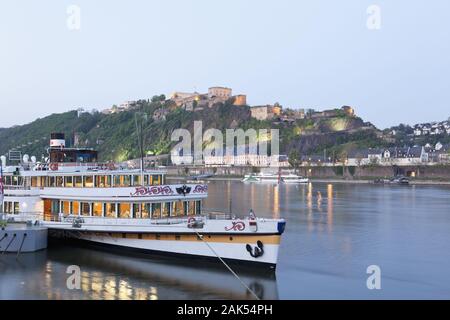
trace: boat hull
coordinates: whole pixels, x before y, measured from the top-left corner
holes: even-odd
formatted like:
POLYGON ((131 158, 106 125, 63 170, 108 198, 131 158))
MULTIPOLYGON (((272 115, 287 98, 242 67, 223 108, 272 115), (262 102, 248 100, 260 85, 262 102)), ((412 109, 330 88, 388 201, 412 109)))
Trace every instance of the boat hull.
POLYGON ((212 262, 221 263, 218 257, 234 265, 254 266, 259 268, 275 270, 276 267, 281 234, 201 234, 201 240, 196 233, 141 233, 119 232, 103 232, 68 230, 50 229, 49 233, 51 237, 76 239, 97 246, 117 251, 147 254, 176 258, 188 258, 192 260, 206 260, 212 262), (262 243, 263 254, 257 257, 252 256, 258 243, 262 243), (251 253, 248 248, 250 245, 251 253))
POLYGON ((260 183, 277 184, 281 183, 286 184, 306 184, 310 182, 308 178, 304 178, 295 176, 274 176, 276 175, 270 176, 265 175, 259 176, 252 176, 246 175, 242 181, 242 182, 251 183, 260 183))
POLYGON ((283 183, 288 184, 305 184, 309 183, 309 179, 293 179, 291 180, 283 180, 283 183))
MULTIPOLYGON (((71 238, 64 241, 69 241, 75 245, 88 248, 97 249, 102 251, 120 254, 126 256, 136 256, 144 258, 150 261, 166 261, 170 263, 180 263, 189 266, 200 267, 199 263, 201 263, 201 267, 204 268, 221 269, 223 265, 218 258, 214 256, 186 254, 187 253, 177 253, 158 250, 124 246, 97 241, 93 241, 80 238, 71 238)), ((228 258, 222 258, 228 265, 243 272, 257 272, 263 274, 272 274, 276 269, 277 263, 259 262, 228 258)), ((52 241, 58 241, 60 237, 55 237, 54 235, 50 235, 52 241)))

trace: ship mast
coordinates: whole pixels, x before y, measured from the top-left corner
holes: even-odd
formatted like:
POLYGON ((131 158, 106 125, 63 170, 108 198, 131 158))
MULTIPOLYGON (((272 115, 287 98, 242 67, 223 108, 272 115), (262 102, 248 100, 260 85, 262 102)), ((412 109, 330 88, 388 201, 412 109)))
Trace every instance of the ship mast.
POLYGON ((135 115, 135 119, 136 131, 138 139, 139 150, 140 154, 140 160, 141 180, 141 185, 144 185, 144 149, 143 128, 143 123, 146 119, 146 114, 143 112, 136 112, 135 115), (142 117, 141 121, 138 121, 138 116, 142 116, 142 117))
POLYGON ((3 176, 3 163, 4 157, 0 158, 0 218, 3 218, 3 207, 4 193, 3 176))

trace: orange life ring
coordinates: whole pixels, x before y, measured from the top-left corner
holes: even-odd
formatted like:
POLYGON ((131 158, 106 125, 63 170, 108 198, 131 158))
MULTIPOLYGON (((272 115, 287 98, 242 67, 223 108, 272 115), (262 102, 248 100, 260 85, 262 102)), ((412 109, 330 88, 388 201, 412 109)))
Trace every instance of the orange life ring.
POLYGON ((50 170, 54 171, 58 171, 58 163, 51 163, 49 167, 50 169, 50 170))

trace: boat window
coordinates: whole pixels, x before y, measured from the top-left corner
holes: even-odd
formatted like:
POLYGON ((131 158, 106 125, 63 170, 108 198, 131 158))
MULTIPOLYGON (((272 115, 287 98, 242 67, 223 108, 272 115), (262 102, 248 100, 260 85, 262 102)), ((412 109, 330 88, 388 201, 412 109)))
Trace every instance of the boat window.
POLYGON ((140 219, 141 217, 140 204, 136 203, 133 203, 133 209, 132 214, 133 212, 132 216, 133 218, 137 218, 140 219))
POLYGON ((100 188, 106 187, 110 187, 111 185, 111 176, 102 176, 98 175, 100 176, 96 176, 96 187, 102 187, 100 188))
POLYGON ((131 185, 131 175, 116 175, 118 176, 114 176, 114 186, 117 187, 130 187, 131 185))
POLYGON ((31 187, 38 187, 38 177, 31 177, 31 187))
POLYGON ((63 187, 64 185, 64 180, 63 176, 60 176, 56 177, 56 186, 59 187, 63 187))
POLYGON ((10 210, 11 202, 7 201, 4 201, 3 210, 4 213, 11 213, 10 210))
POLYGON ((150 178, 150 176, 148 175, 144 175, 144 186, 148 186, 150 183, 149 184, 150 178))
POLYGON ((196 201, 196 215, 200 215, 201 213, 201 209, 202 203, 201 205, 201 200, 197 200, 199 201, 196 201))
POLYGON ((103 184, 104 178, 104 176, 97 175, 93 178, 95 178, 95 186, 98 187, 104 187, 104 182, 103 184))
POLYGON ((14 214, 18 214, 20 211, 20 209, 19 202, 14 202, 14 214))
POLYGON ((151 184, 154 185, 160 185, 161 183, 161 176, 159 175, 152 175, 151 184))
POLYGON ((106 203, 105 208, 105 215, 106 217, 115 218, 116 216, 116 204, 114 203, 106 203))
POLYGON ((51 203, 51 213, 54 214, 58 214, 60 211, 60 204, 59 200, 52 200, 51 203))
POLYGON ((121 186, 126 187, 130 187, 131 185, 131 175, 123 175, 125 176, 121 176, 121 186))
POLYGON ((19 186, 23 184, 23 178, 18 176, 12 176, 12 182, 11 184, 15 186, 19 186))
POLYGON ((80 203, 78 201, 74 201, 72 204, 72 214, 75 215, 79 215, 80 213, 80 203))
POLYGON ((162 204, 160 203, 152 203, 152 218, 157 219, 161 218, 161 210, 162 204))
POLYGON ((105 181, 105 187, 112 187, 112 177, 109 175, 107 175, 105 181))
POLYGON ((172 216, 183 216, 184 214, 184 206, 185 202, 183 201, 177 201, 173 203, 174 208, 173 206, 172 216))
POLYGON ((4 201, 4 205, 3 210, 4 213, 12 213, 12 209, 11 211, 12 206, 12 202, 6 201, 4 201))
POLYGON ((167 202, 163 204, 162 215, 163 218, 169 217, 171 213, 172 202, 171 204, 171 202, 167 202))
POLYGON ((82 202, 81 205, 81 215, 85 216, 89 216, 91 215, 90 212, 90 203, 82 202))
POLYGON ((49 178, 49 187, 56 187, 56 177, 52 176, 50 177, 49 178))
POLYGON ((93 203, 93 216, 95 216, 99 217, 103 216, 103 204, 98 202, 94 202, 96 203, 93 203))
POLYGON ((12 185, 12 177, 10 176, 4 176, 4 184, 8 186, 12 185))
POLYGON ((195 201, 189 201, 188 204, 188 215, 195 215, 195 201))
POLYGON ((140 186, 141 184, 141 176, 139 175, 134 175, 133 178, 133 186, 140 186))
POLYGON ((85 176, 83 177, 84 183, 84 187, 93 187, 94 185, 94 183, 93 176, 85 176))
POLYGON ((79 188, 83 186, 82 180, 82 176, 76 176, 74 177, 75 187, 77 187, 79 188))
POLYGON ((62 201, 62 211, 64 215, 65 216, 69 215, 71 213, 70 206, 71 203, 68 201, 62 201))
POLYGON ((25 187, 29 187, 30 185, 30 177, 23 177, 23 186, 25 187))
POLYGON ((120 185, 120 176, 116 175, 113 175, 113 186, 115 187, 119 187, 120 185))
POLYGON ((15 202, 5 201, 4 203, 4 207, 3 209, 4 213, 14 214, 18 214, 20 211, 20 209, 19 202, 15 202))
POLYGON ((41 177, 40 178, 40 186, 48 186, 47 181, 48 181, 48 177, 43 177, 45 176, 41 177))
POLYGON ((73 187, 73 177, 71 176, 66 176, 65 179, 65 187, 73 187))
POLYGON ((119 208, 118 212, 119 214, 119 218, 130 218, 130 215, 131 207, 129 203, 122 203, 118 204, 119 208))
POLYGON ((141 218, 144 219, 148 218, 150 217, 151 207, 150 203, 142 203, 141 206, 140 211, 141 209, 141 218))

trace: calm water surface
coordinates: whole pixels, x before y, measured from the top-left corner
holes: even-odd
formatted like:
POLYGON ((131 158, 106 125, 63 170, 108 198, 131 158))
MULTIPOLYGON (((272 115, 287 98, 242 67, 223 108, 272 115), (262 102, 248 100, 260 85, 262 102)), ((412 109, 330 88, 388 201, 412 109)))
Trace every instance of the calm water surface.
MULTIPOLYGON (((241 278, 261 297, 267 299, 364 299, 427 298, 450 299, 450 188, 435 186, 388 186, 316 183, 302 186, 288 185, 279 186, 216 181, 209 184, 209 197, 205 202, 206 208, 228 211, 231 204, 233 212, 245 216, 251 207, 259 217, 281 217, 287 219, 287 228, 282 240, 278 268, 274 276, 245 273, 241 278), (366 270, 369 265, 378 265, 381 269, 381 290, 368 290, 366 284, 367 277, 366 270)), ((252 298, 236 279, 220 266, 214 269, 188 266, 178 263, 127 256, 73 246, 52 245, 46 251, 22 255, 17 261, 14 255, 0 255, 0 299, 247 299, 252 298), (66 286, 66 270, 69 265, 80 265, 82 273, 81 290, 68 290, 66 286)))

